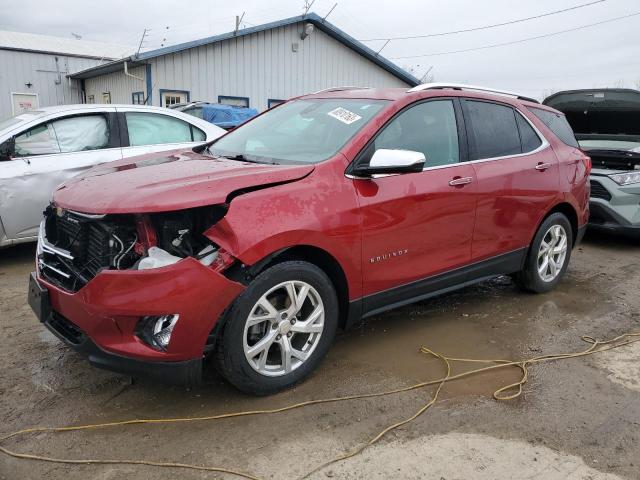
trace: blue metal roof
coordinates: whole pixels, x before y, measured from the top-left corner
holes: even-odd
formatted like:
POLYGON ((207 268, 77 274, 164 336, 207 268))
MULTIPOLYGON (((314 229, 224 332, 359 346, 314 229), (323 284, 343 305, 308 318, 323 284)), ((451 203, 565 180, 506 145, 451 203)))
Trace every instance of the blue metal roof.
POLYGON ((358 53, 413 87, 421 82, 415 77, 389 60, 377 54, 377 53, 315 13, 310 13, 303 16, 297 16, 269 23, 209 37, 149 51, 113 62, 91 68, 69 75, 69 77, 79 79, 91 78, 95 76, 120 70, 119 66, 124 62, 143 63, 147 60, 161 56, 174 53, 201 46, 241 37, 301 22, 309 22, 325 33, 358 53))

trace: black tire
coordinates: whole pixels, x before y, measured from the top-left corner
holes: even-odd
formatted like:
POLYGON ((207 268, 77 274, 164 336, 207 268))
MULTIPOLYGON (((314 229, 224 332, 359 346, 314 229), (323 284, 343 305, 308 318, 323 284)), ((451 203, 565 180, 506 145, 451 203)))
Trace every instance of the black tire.
POLYGON ((223 329, 218 336, 214 358, 216 368, 227 381, 243 392, 259 396, 272 394, 290 387, 301 381, 317 367, 329 349, 334 339, 338 325, 339 311, 337 296, 332 282, 322 270, 314 265, 303 261, 288 261, 272 266, 259 274, 236 300, 225 316, 223 329), (251 311, 262 296, 275 286, 288 281, 302 281, 312 286, 320 296, 324 309, 324 326, 315 348, 308 358, 295 369, 288 373, 272 377, 259 373, 249 364, 243 348, 246 322, 251 311))
POLYGON ((520 287, 527 291, 535 293, 542 293, 547 292, 555 288, 565 274, 569 264, 573 243, 573 233, 570 222, 564 214, 560 213, 553 213, 542 222, 530 246, 523 270, 514 276, 515 281, 520 287), (563 263, 558 275, 552 281, 545 281, 541 276, 538 270, 538 256, 543 239, 549 230, 556 225, 561 226, 565 231, 567 238, 567 248, 563 263))

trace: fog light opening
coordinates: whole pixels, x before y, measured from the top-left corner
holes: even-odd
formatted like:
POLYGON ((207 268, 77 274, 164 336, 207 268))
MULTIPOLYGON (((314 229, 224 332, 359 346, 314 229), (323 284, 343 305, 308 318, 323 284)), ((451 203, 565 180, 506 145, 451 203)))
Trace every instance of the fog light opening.
POLYGON ((166 351, 171 338, 172 331, 179 318, 179 314, 169 314, 171 315, 153 316, 147 316, 142 318, 137 333, 140 338, 151 347, 162 351, 166 351))

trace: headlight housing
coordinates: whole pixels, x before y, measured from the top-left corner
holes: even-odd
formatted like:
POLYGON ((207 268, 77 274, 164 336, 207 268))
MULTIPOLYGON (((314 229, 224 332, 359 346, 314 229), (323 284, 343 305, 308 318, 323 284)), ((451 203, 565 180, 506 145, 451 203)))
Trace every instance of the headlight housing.
POLYGON ((610 178, 619 185, 623 186, 633 184, 640 183, 640 171, 630 171, 622 173, 609 175, 609 179, 610 178))

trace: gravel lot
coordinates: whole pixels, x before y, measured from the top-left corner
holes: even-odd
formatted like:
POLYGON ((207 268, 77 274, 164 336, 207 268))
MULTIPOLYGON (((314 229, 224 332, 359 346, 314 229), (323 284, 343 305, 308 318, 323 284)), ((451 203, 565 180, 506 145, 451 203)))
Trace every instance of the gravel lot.
MULTIPOLYGON (((0 419, 0 434, 31 426, 51 426, 138 418, 183 417, 276 407, 311 399, 382 390, 442 376, 442 364, 418 352, 421 345, 451 356, 487 358, 516 358, 584 349, 580 335, 604 338, 640 328, 640 241, 591 234, 574 253, 568 274, 557 290, 541 296, 519 292, 507 277, 494 280, 447 296, 399 309, 373 319, 341 335, 319 370, 298 388, 269 398, 252 398, 240 394, 213 374, 202 387, 188 389, 153 384, 97 370, 63 345, 37 322, 26 303, 27 276, 32 267, 34 246, 21 246, 0 252, 0 419)), ((500 403, 490 397, 495 389, 518 378, 517 370, 489 373, 447 384, 434 408, 355 458, 328 467, 311 478, 366 479, 406 478, 435 480, 517 478, 630 480, 640 478, 640 347, 640 343, 602 354, 534 367, 522 398, 500 403)), ((384 397, 315 406, 279 414, 188 424, 120 427, 76 433, 28 435, 5 443, 11 449, 68 458, 135 458, 226 466, 269 479, 296 478, 327 460, 368 440, 389 424, 408 416, 429 400, 433 388, 384 397)), ((233 478, 219 474, 129 466, 70 466, 0 457, 0 479, 174 479, 233 478)))

